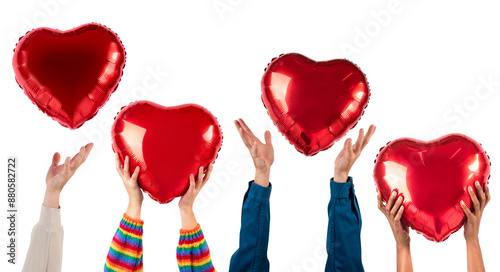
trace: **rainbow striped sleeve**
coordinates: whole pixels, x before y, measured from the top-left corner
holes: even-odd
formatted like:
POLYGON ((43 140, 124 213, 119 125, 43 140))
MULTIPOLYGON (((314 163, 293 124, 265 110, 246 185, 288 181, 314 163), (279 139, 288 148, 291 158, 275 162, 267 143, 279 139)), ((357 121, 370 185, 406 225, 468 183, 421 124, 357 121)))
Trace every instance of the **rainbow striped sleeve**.
POLYGON ((139 272, 143 271, 143 248, 142 244, 143 226, 144 221, 134 219, 124 214, 122 219, 113 239, 109 250, 104 268, 104 271, 127 272, 133 271, 134 272, 139 272))
POLYGON ((212 263, 209 248, 199 224, 194 229, 190 230, 181 229, 179 243, 177 249, 177 260, 180 272, 209 272, 216 271, 212 263))

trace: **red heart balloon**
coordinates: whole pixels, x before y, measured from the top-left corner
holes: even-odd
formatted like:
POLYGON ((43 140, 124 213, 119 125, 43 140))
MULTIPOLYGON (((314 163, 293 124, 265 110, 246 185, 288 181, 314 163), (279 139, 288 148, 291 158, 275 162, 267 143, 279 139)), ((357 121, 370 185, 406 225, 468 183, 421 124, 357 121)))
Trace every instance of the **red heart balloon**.
POLYGON ((40 110, 62 125, 74 130, 96 115, 98 111, 106 102, 117 87, 120 80, 125 62, 125 50, 116 34, 106 27, 92 22, 67 31, 62 31, 49 28, 38 28, 31 31, 21 38, 14 51, 13 64, 16 80, 25 93, 40 110))
POLYGON ((272 120, 279 130, 298 151, 308 156, 314 155, 331 147, 333 143, 345 135, 349 129, 353 128, 361 117, 368 102, 370 94, 367 81, 362 71, 354 64, 346 60, 338 59, 334 60, 317 62, 297 53, 289 53, 274 59, 268 66, 263 76, 261 84, 262 90, 262 100, 272 120))
POLYGON ((383 199, 387 202, 392 191, 395 190, 404 197, 403 204, 405 208, 402 221, 430 240, 440 242, 445 240, 453 233, 460 229, 465 221, 465 215, 459 203, 462 199, 471 210, 471 200, 467 190, 468 185, 474 187, 474 182, 478 180, 483 188, 490 176, 490 165, 489 158, 481 146, 469 137, 459 134, 450 134, 435 140, 427 142, 406 138, 397 139, 382 148, 375 161, 374 176, 377 187, 381 194, 383 199))
POLYGON ((149 194, 151 198, 161 203, 168 203, 176 197, 183 195, 189 186, 189 174, 197 175, 199 167, 203 165, 205 172, 209 164, 214 162, 221 147, 222 141, 222 133, 216 119, 207 109, 195 104, 188 104, 171 107, 164 107, 149 101, 137 101, 122 109, 115 119, 112 129, 113 150, 118 154, 122 163, 127 155, 130 159, 130 170, 140 165, 140 173, 138 179, 141 188, 149 194))

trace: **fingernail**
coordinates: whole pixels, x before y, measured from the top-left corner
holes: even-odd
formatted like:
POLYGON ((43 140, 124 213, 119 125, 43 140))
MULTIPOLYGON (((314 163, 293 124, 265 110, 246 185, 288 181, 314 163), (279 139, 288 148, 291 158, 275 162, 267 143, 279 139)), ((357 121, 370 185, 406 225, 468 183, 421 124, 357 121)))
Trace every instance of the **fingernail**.
POLYGON ((461 200, 460 203, 461 205, 465 205, 465 204, 463 200, 461 200))
POLYGON ((391 196, 396 196, 396 192, 394 190, 391 194, 391 196))
POLYGON ((473 191, 471 186, 469 186, 468 189, 471 193, 473 191))
POLYGON ((398 201, 402 201, 402 197, 400 195, 398 198, 398 201))
POLYGON ((480 185, 478 181, 476 181, 475 184, 476 186, 480 186, 480 185))

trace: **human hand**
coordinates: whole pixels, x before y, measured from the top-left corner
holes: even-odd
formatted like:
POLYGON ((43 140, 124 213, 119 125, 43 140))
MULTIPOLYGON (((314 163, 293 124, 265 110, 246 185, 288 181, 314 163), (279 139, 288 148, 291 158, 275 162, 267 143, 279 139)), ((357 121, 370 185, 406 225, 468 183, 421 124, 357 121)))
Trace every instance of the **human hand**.
POLYGON ((93 143, 90 143, 80 148, 82 149, 72 158, 68 157, 66 158, 64 164, 58 165, 62 156, 57 152, 53 155, 52 162, 51 166, 50 166, 46 176, 46 189, 44 201, 43 205, 47 207, 55 208, 59 208, 59 197, 62 190, 66 184, 76 171, 86 159, 93 147, 93 143))
POLYGON ((134 170, 131 176, 130 171, 130 160, 127 155, 122 166, 118 154, 115 154, 115 161, 116 169, 121 178, 128 195, 129 199, 129 204, 140 207, 144 198, 141 190, 137 180, 140 171, 140 167, 138 165, 134 170))
POLYGON ((349 172, 357 158, 359 157, 362 151, 369 141, 376 129, 375 125, 371 125, 368 130, 367 134, 364 136, 364 130, 360 128, 357 142, 352 146, 352 141, 349 137, 345 142, 343 148, 338 155, 335 161, 334 177, 334 181, 342 183, 346 182, 348 177, 349 172))
POLYGON ((379 191, 377 196, 378 200, 378 207, 381 212, 385 215, 389 223, 393 233, 398 248, 409 247, 410 245, 409 227, 401 221, 402 216, 404 211, 403 200, 402 196, 397 197, 397 201, 396 198, 397 194, 395 190, 392 192, 386 205, 384 206, 382 198, 380 191, 379 191))
POLYGON ((178 204, 181 211, 186 210, 192 210, 193 205, 196 198, 199 193, 210 177, 214 165, 210 164, 206 174, 203 173, 203 167, 199 167, 198 174, 196 180, 193 174, 190 174, 189 178, 190 180, 190 185, 188 189, 184 195, 180 199, 178 204))
POLYGON ((274 161, 274 150, 272 144, 271 137, 271 133, 268 131, 265 132, 265 144, 263 143, 255 136, 242 119, 239 119, 234 121, 236 127, 245 145, 249 150, 253 160, 256 171, 255 183, 261 186, 265 187, 269 187, 269 182, 270 168, 274 161))
POLYGON ((178 203, 181 216, 182 228, 186 230, 191 230, 195 228, 198 224, 196 218, 194 214, 193 207, 194 202, 198 194, 209 179, 214 166, 210 163, 207 172, 204 176, 203 171, 203 167, 200 167, 195 182, 195 178, 193 174, 190 174, 190 185, 187 191, 181 198, 178 203))
POLYGON ((484 209, 490 200, 491 199, 488 185, 485 182, 484 188, 484 192, 478 181, 474 183, 476 190, 477 194, 479 197, 479 201, 471 186, 470 185, 467 189, 473 204, 473 209, 472 213, 466 205, 465 206, 464 200, 460 202, 462 209, 467 217, 466 222, 464 226, 464 236, 467 242, 478 239, 479 228, 481 219, 484 209))

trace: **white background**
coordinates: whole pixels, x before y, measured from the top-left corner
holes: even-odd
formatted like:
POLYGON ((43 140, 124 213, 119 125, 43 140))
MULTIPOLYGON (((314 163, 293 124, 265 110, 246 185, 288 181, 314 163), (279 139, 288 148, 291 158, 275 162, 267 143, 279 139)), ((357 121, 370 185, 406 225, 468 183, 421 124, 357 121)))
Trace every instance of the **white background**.
MULTIPOLYGON (((1 3, 0 45, 1 93, 0 106, 1 126, 0 157, 6 166, 7 156, 16 155, 19 161, 18 265, 7 264, 4 252, 0 258, 0 271, 20 271, 28 248, 31 229, 37 222, 45 188, 45 177, 53 152, 60 151, 63 157, 71 155, 84 143, 93 141, 95 146, 87 161, 64 188, 61 198, 62 219, 65 230, 63 271, 101 271, 112 238, 127 204, 127 196, 114 165, 114 155, 111 148, 110 124, 120 107, 136 100, 147 99, 166 106, 197 102, 209 109, 218 119, 223 131, 224 141, 210 181, 199 196, 196 212, 209 244, 217 271, 227 271, 231 255, 237 249, 242 198, 249 180, 253 178, 253 166, 232 122, 241 116, 260 137, 267 128, 272 132, 276 157, 272 168, 271 225, 269 256, 272 271, 324 271, 329 179, 333 174, 333 161, 341 147, 341 142, 313 157, 306 157, 298 153, 273 126, 260 100, 260 80, 267 63, 281 53, 297 52, 317 60, 348 58, 361 67, 369 80, 372 96, 365 114, 355 130, 348 133, 347 137, 356 137, 358 128, 376 124, 378 130, 352 170, 363 219, 362 240, 363 262, 366 271, 395 271, 396 263, 395 242, 385 217, 377 210, 375 188, 372 175, 375 157, 379 149, 389 141, 403 136, 429 140, 453 132, 464 133, 482 144, 492 159, 491 200, 481 223, 480 239, 486 268, 490 271, 500 271, 499 198, 496 170, 500 160, 498 137, 498 126, 500 95, 500 47, 498 1, 317 1, 215 0, 193 1, 136 1, 134 5, 120 1, 32 0, 1 3), (11 64, 15 40, 33 27, 45 26, 66 30, 88 22, 97 22, 108 26, 120 36, 127 52, 127 62, 119 88, 97 116, 75 131, 64 128, 38 110, 16 84, 11 64), (490 80, 497 85, 488 90, 482 82, 490 80), (155 79, 150 72, 155 70, 162 71, 155 79)), ((144 231, 144 271, 177 271, 175 252, 180 224, 176 199, 168 205, 160 205, 146 196, 143 207, 144 231)), ((466 271, 466 252, 462 229, 443 243, 431 242, 411 231, 414 271, 466 271)), ((2 172, 4 177, 0 183, 0 214, 6 214, 6 172, 2 172)), ((0 224, 1 253, 6 250, 6 221, 3 215, 0 224)))

